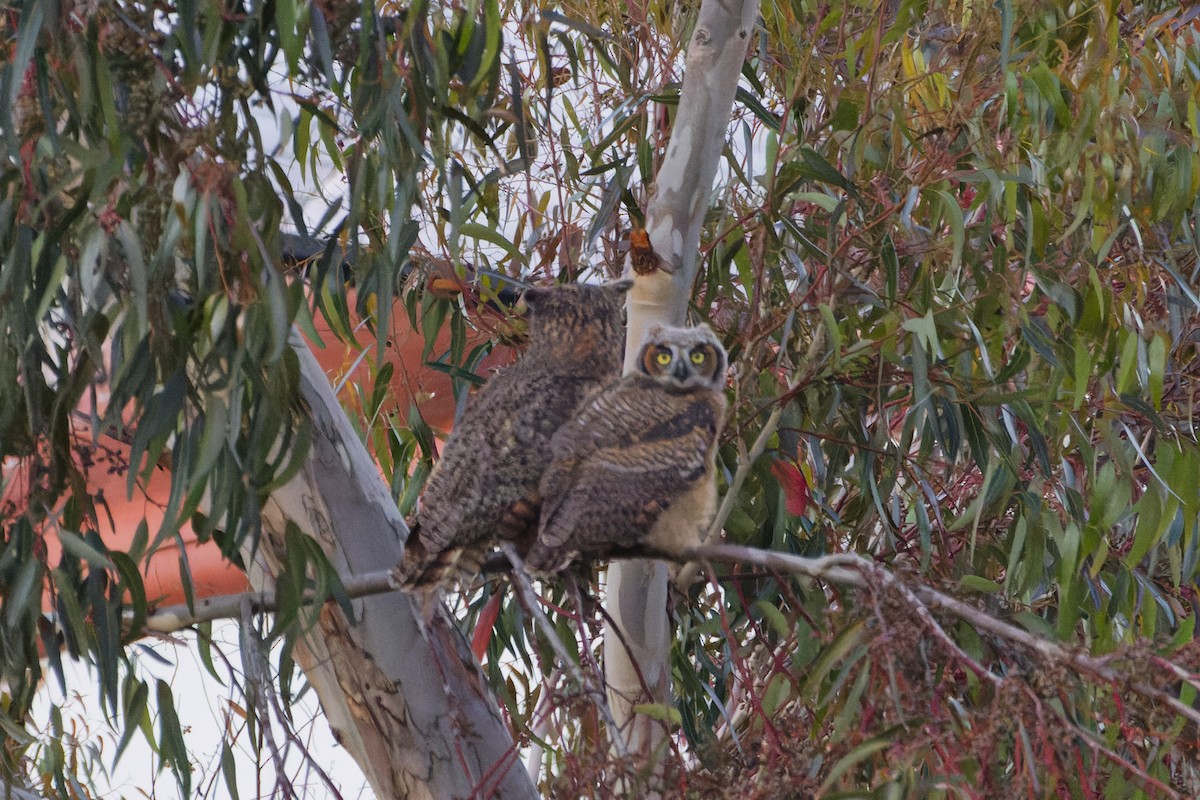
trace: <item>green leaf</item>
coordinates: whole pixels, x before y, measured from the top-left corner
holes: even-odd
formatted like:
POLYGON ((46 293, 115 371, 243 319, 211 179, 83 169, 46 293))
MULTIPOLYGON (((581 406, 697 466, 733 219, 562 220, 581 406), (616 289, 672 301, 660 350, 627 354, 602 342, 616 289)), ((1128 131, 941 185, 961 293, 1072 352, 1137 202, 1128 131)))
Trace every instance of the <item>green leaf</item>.
POLYGON ((112 769, 116 766, 135 733, 139 730, 143 719, 147 718, 148 687, 144 681, 136 680, 127 685, 124 695, 123 714, 123 721, 124 725, 118 745, 112 761, 112 769))
POLYGON ((1148 387, 1151 400, 1156 410, 1161 411, 1164 380, 1166 365, 1167 342, 1163 333, 1159 333, 1153 336, 1149 344, 1148 353, 1149 381, 1148 387))
POLYGON ((41 589, 42 565, 38 560, 31 558, 19 566, 16 579, 6 590, 3 607, 5 624, 11 628, 16 628, 27 611, 40 603, 41 589))
POLYGON ((290 71, 295 73, 302 51, 296 29, 298 15, 297 11, 296 0, 275 0, 276 19, 281 48, 287 60, 290 71))
POLYGON ((653 703, 634 704, 633 712, 657 721, 667 723, 672 726, 677 726, 681 724, 681 716, 679 710, 672 705, 653 703))
POLYGON ((818 659, 810 668, 804 684, 803 695, 810 697, 820 696, 819 688, 832 668, 861 644, 865 623, 860 620, 849 625, 840 632, 832 643, 823 651, 818 659))
POLYGON ((498 0, 483 0, 484 17, 481 28, 484 36, 484 44, 482 52, 477 57, 478 71, 466 81, 472 90, 476 90, 486 81, 496 74, 498 66, 498 58, 502 45, 503 24, 501 20, 498 0))
POLYGON ((824 795, 827 790, 837 783, 837 781, 853 767, 874 755, 893 746, 895 742, 894 737, 898 730, 892 729, 860 743, 834 764, 818 791, 818 796, 824 795))
POLYGON ((1118 363, 1119 367, 1116 382, 1116 391, 1118 395, 1129 394, 1133 387, 1136 375, 1138 347, 1140 342, 1138 334, 1132 330, 1125 330, 1123 337, 1122 348, 1118 363))
POLYGON ((188 751, 174 704, 174 699, 170 686, 162 680, 156 680, 157 707, 160 732, 158 750, 163 763, 170 766, 181 789, 182 796, 190 795, 191 779, 191 768, 188 751))
POLYGON ((1133 541, 1129 551, 1123 560, 1130 569, 1136 568, 1153 546, 1161 542, 1168 529, 1175 518, 1178 510, 1178 500, 1172 495, 1167 495, 1165 500, 1155 488, 1149 488, 1142 496, 1134 507, 1137 518, 1133 541))
POLYGON ((1028 73, 1030 78, 1037 87, 1039 92, 1049 103, 1051 110, 1055 113, 1056 123, 1060 126, 1069 126, 1072 117, 1062 95, 1061 84, 1057 75, 1055 75, 1045 63, 1039 63, 1028 73))
POLYGON ((65 552, 88 563, 91 567, 103 569, 116 569, 116 565, 110 559, 106 553, 102 552, 87 541, 76 532, 65 529, 59 529, 58 536, 61 544, 65 552))
POLYGON ((832 214, 838 207, 842 203, 839 199, 820 192, 797 192, 793 196, 797 202, 803 202, 812 203, 828 213, 832 214))
POLYGON ((820 154, 808 147, 801 147, 800 152, 808 175, 822 182, 828 183, 843 189, 851 194, 855 193, 853 185, 827 160, 820 154))
POLYGON ((967 590, 988 594, 999 594, 1002 590, 1001 585, 991 580, 975 575, 965 575, 960 580, 960 584, 967 590))
POLYGON ((935 188, 932 193, 939 198, 942 211, 943 218, 950 228, 952 243, 952 253, 947 280, 957 277, 952 274, 957 272, 962 262, 965 243, 965 230, 963 213, 957 199, 947 191, 935 188))
POLYGON ((753 604, 752 608, 759 613, 762 618, 766 620, 774 633, 781 637, 787 637, 791 631, 791 626, 781 611, 774 605, 763 600, 756 600, 753 604))
POLYGON ((528 268, 527 258, 503 234, 492 228, 473 222, 466 222, 460 228, 460 234, 465 237, 477 239, 491 243, 501 248, 516 265, 522 268, 528 268))
MULTIPOLYGON (((25 77, 44 22, 45 13, 48 7, 41 2, 25 2, 23 6, 15 40, 16 44, 15 52, 11 54, 11 59, 3 75, 7 85, 7 109, 12 109, 16 107, 19 94, 22 90, 25 77)), ((10 136, 12 130, 6 125, 10 136)))
POLYGON ((227 741, 223 741, 221 751, 221 770, 226 788, 233 800, 239 800, 239 796, 237 787, 236 762, 233 752, 227 741))
POLYGON ((148 610, 147 598, 141 575, 137 568, 136 563, 128 554, 121 552, 111 552, 110 557, 121 577, 120 588, 122 592, 128 593, 129 597, 128 605, 132 615, 128 625, 128 630, 139 633, 143 628, 148 610))

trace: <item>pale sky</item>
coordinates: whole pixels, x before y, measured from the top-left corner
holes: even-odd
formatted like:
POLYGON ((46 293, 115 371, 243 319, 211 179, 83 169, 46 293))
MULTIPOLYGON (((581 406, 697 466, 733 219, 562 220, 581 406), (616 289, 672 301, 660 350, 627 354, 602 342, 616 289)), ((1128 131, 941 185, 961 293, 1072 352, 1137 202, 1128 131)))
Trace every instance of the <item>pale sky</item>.
MULTIPOLYGON (((281 798, 274 784, 276 773, 267 745, 261 748, 262 769, 258 768, 245 726, 236 710, 247 702, 227 678, 225 687, 207 671, 201 661, 193 633, 176 636, 175 642, 145 638, 132 647, 153 650, 166 664, 144 652, 137 653, 138 669, 150 686, 152 715, 158 736, 157 716, 153 714, 156 678, 171 685, 185 740, 193 758, 191 798, 231 798, 220 769, 221 742, 229 741, 237 759, 237 787, 240 800, 281 798)), ((106 723, 95 673, 81 662, 72 661, 63 654, 69 696, 61 694, 56 677, 48 676, 34 711, 34 719, 47 720, 50 701, 62 704, 69 731, 73 717, 87 727, 83 739, 99 750, 99 765, 112 774, 96 774, 96 787, 104 798, 152 798, 166 800, 181 797, 171 769, 158 770, 158 759, 139 731, 135 735, 114 770, 112 762, 119 738, 106 723)), ((308 692, 293 704, 296 734, 346 800, 374 797, 356 763, 335 741, 318 708, 314 692, 308 692)), ((274 727, 277 746, 284 755, 285 772, 300 798, 327 798, 333 795, 306 763, 298 745, 287 746, 281 727, 274 727)), ((237 622, 214 622, 213 637, 234 668, 241 673, 237 622)), ((226 675, 229 668, 214 651, 214 661, 218 674, 226 675)), ((295 690, 303 686, 303 676, 297 676, 295 690)))

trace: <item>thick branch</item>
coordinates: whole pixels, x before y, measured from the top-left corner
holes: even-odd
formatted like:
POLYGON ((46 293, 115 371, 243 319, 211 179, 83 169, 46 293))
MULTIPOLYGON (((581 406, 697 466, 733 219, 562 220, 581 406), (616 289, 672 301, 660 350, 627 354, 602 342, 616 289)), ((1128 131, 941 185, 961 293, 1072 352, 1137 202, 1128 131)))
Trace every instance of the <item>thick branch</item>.
MULTIPOLYGON (((336 736, 364 769, 377 796, 420 798, 467 796, 534 797, 536 791, 516 761, 516 749, 499 710, 483 682, 465 641, 437 603, 427 613, 406 594, 367 594, 356 601, 353 625, 334 603, 321 606, 317 624, 296 644, 296 658, 316 691, 336 736)), ((379 471, 343 412, 322 370, 298 336, 292 342, 300 363, 301 391, 313 425, 313 441, 309 459, 291 481, 272 492, 262 508, 263 531, 257 552, 258 562, 273 574, 283 567, 287 534, 294 527, 317 540, 346 585, 400 560, 407 529, 379 471)), ((255 589, 269 588, 270 582, 258 581, 255 589)))
POLYGON ((798 574, 860 588, 894 588, 928 606, 950 614, 967 622, 977 629, 1023 647, 1048 660, 1071 667, 1100 681, 1117 684, 1127 683, 1133 691, 1165 703, 1182 716, 1200 725, 1200 712, 1167 693, 1142 681, 1132 680, 1111 667, 1105 660, 1081 651, 1072 650, 1055 641, 1038 636, 1022 628, 999 619, 972 605, 925 585, 911 586, 883 567, 863 557, 851 554, 830 555, 814 559, 789 554, 731 545, 711 545, 692 549, 688 554, 691 559, 752 565, 783 574, 798 574))
MULTIPOLYGON (((703 0, 685 61, 685 74, 669 143, 647 208, 646 227, 652 248, 666 269, 638 275, 628 300, 625 372, 631 372, 648 329, 655 324, 684 325, 696 272, 701 228, 709 203, 720 154, 725 143, 734 96, 758 11, 758 0, 703 0)), ((631 751, 649 755, 666 737, 666 727, 632 710, 640 703, 669 701, 669 627, 666 614, 667 572, 664 563, 651 561, 616 561, 609 566, 607 612, 620 631, 605 630, 604 652, 610 704, 631 751)))
MULTIPOLYGON (((219 619, 238 617, 246 604, 253 612, 266 613, 277 611, 278 606, 273 592, 259 591, 224 595, 200 599, 190 608, 185 604, 169 606, 157 610, 147 617, 144 626, 145 632, 164 633, 173 633, 198 624, 219 619)), ((352 599, 398 590, 390 570, 360 575, 348 575, 342 581, 347 598, 352 599)), ((303 602, 312 603, 318 599, 312 591, 304 593, 303 602)))

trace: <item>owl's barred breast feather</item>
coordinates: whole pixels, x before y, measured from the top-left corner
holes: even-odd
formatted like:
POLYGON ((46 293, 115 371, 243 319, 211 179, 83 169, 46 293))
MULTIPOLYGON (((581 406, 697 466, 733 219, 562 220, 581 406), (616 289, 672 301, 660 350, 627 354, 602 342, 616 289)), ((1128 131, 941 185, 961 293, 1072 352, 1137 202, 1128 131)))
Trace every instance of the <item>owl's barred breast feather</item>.
POLYGON ((570 422, 561 428, 552 441, 553 460, 541 481, 542 508, 537 541, 525 558, 527 568, 548 574, 559 571, 577 557, 608 557, 633 548, 653 548, 673 554, 697 543, 715 510, 715 446, 726 413, 724 349, 707 326, 692 328, 656 328, 644 344, 641 371, 626 376, 587 399, 570 422))

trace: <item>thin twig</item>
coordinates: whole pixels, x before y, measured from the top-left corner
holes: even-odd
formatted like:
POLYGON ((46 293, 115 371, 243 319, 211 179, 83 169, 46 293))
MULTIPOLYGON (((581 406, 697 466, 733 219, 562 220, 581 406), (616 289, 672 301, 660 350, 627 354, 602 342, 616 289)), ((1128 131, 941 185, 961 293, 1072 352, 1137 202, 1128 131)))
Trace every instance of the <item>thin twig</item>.
POLYGON ((1182 681, 1184 681, 1197 688, 1200 688, 1200 674, 1193 673, 1168 660, 1158 656, 1154 656, 1153 660, 1157 665, 1169 671, 1182 681))
POLYGON ((525 769, 535 787, 540 779, 542 763, 549 748, 542 743, 552 726, 552 716, 555 709, 551 699, 562 676, 562 671, 556 667, 543 682, 544 690, 533 713, 530 717, 531 723, 529 731, 530 743, 525 763, 525 769))
POLYGON ((259 732, 265 741, 275 768, 275 786, 280 795, 286 797, 297 797, 296 792, 286 777, 286 755, 279 747, 275 739, 272 720, 267 701, 267 693, 272 691, 274 684, 269 678, 268 672, 261 663, 261 655, 258 649, 261 645, 253 620, 254 611, 248 602, 243 601, 241 608, 241 651, 246 678, 246 696, 248 705, 260 721, 259 732))
MULTIPOLYGON (((713 545, 693 548, 686 554, 689 558, 755 565, 782 573, 799 574, 843 584, 866 588, 871 584, 896 588, 901 585, 900 578, 871 561, 853 554, 838 554, 812 559, 783 553, 733 545, 713 545)), ((967 622, 976 628, 1022 646, 1049 660, 1069 665, 1100 680, 1115 684, 1124 683, 1126 678, 1103 660, 1082 652, 1071 650, 1056 642, 1039 636, 995 617, 967 603, 927 586, 914 586, 907 590, 925 605, 938 608, 967 622)), ((1200 725, 1200 712, 1159 689, 1142 682, 1127 684, 1136 692, 1166 703, 1177 713, 1200 725)))
POLYGON ((740 493, 741 487, 754 465, 758 462, 771 438, 777 430, 784 408, 783 404, 778 404, 765 422, 745 458, 739 458, 737 468, 715 516, 704 537, 705 542, 716 539, 722 530, 740 493))
MULTIPOLYGON (((266 700, 276 719, 278 720, 286 740, 297 747, 303 755, 305 769, 311 770, 324 786, 328 797, 334 800, 343 800, 342 795, 330 776, 320 764, 310 749, 300 738, 287 712, 281 704, 274 682, 259 685, 259 691, 265 694, 266 700), (264 687, 268 687, 264 693, 264 687)), ((263 654, 256 650, 253 657, 260 661, 260 669, 268 670, 263 654)))
POLYGON ((554 627, 542 609, 530 583, 522 560, 511 543, 503 542, 499 546, 513 565, 511 580, 522 600, 523 604, 543 633, 567 674, 584 690, 597 696, 597 708, 610 732, 610 737, 620 757, 626 758, 629 754, 602 690, 593 687, 580 668, 567 652, 554 627))
MULTIPOLYGON (((989 670, 964 651, 946 632, 932 615, 927 606, 917 595, 915 591, 903 582, 894 579, 895 576, 889 573, 883 581, 892 589, 900 594, 932 634, 965 665, 980 678, 988 681, 994 685, 999 685, 1003 680, 989 670)), ((883 568, 876 564, 863 560, 872 575, 878 577, 883 568)))

